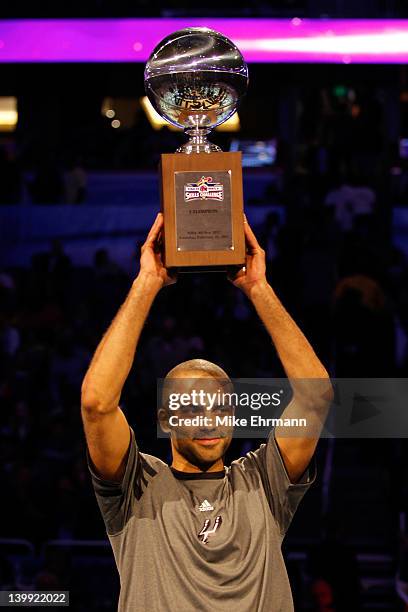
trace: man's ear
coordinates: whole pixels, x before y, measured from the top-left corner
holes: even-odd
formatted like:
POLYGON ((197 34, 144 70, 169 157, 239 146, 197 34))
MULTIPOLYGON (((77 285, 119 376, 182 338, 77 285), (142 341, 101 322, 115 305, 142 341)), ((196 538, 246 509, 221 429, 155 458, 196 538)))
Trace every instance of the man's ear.
POLYGON ((158 415, 158 421, 161 428, 164 433, 170 433, 171 429, 171 428, 168 421, 168 411, 164 408, 163 407, 158 410, 157 417, 158 415))

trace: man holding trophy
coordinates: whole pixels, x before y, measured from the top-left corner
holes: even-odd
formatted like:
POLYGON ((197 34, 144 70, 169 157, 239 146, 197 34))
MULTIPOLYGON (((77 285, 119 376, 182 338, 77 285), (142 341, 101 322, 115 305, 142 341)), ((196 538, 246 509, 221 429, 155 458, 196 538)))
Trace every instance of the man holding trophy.
MULTIPOLYGON (((205 62, 212 53, 215 58, 237 58, 238 50, 227 38, 208 30, 194 28, 175 33, 154 51, 152 56, 174 76, 166 83, 162 73, 159 99, 180 101, 187 92, 193 102, 193 141, 183 156, 197 156, 189 167, 185 160, 162 166, 162 173, 171 169, 171 176, 163 179, 169 187, 165 201, 142 247, 139 272, 123 305, 99 344, 82 385, 82 415, 87 444, 87 458, 96 495, 121 579, 119 612, 218 611, 267 612, 293 610, 292 595, 280 547, 300 500, 315 479, 314 453, 331 397, 331 386, 325 368, 266 280, 265 254, 240 209, 240 219, 234 217, 240 190, 234 184, 234 165, 224 158, 208 172, 208 157, 224 154, 205 150, 209 145, 198 130, 219 112, 219 100, 231 100, 232 82, 220 93, 223 75, 212 75, 203 87, 191 80, 187 87, 184 76, 169 69, 170 58, 189 58, 193 66, 205 62), (210 424, 190 428, 181 435, 169 424, 168 393, 164 393, 158 415, 161 428, 171 436, 172 465, 139 450, 134 432, 119 406, 122 389, 131 368, 140 335, 157 292, 176 281, 176 272, 188 269, 227 269, 229 280, 250 299, 272 340, 293 389, 293 397, 283 413, 305 416, 308 424, 302 435, 286 432, 284 427, 276 427, 259 448, 225 467, 224 458, 233 432, 210 424), (210 211, 222 206, 203 223, 199 214, 189 214, 192 199, 210 211), (207 180, 201 196, 192 196, 203 175, 207 180), (240 261, 239 227, 243 229, 244 259, 240 261), (208 191, 217 184, 212 194, 224 193, 208 200, 208 191), (317 386, 307 384, 308 379, 321 381, 317 386), (183 45, 187 45, 190 51, 183 54, 183 45), (173 265, 166 264, 166 253, 173 265)), ((222 368, 200 358, 176 365, 166 377, 167 390, 189 391, 203 386, 213 388, 230 382, 222 368)), ((189 110, 181 103, 185 123, 189 110)), ((179 110, 171 108, 174 117, 179 110)))

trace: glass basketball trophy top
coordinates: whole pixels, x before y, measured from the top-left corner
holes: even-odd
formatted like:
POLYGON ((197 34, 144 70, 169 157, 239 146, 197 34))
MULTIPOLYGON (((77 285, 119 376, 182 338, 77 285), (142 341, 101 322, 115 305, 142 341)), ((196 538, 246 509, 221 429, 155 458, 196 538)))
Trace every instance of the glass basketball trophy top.
POLYGON ((173 33, 161 41, 153 51, 146 65, 144 75, 146 92, 155 110, 166 120, 173 125, 184 129, 190 140, 177 150, 181 153, 204 153, 221 152, 220 148, 207 140, 207 134, 215 127, 224 122, 234 114, 240 99, 245 94, 248 83, 248 68, 238 48, 225 36, 209 28, 190 27, 173 33))
POLYGON ((155 110, 168 122, 184 130, 190 139, 173 154, 162 154, 160 164, 161 200, 164 219, 164 235, 163 256, 166 267, 181 271, 204 270, 224 270, 230 266, 242 266, 245 261, 241 152, 225 152, 207 140, 207 135, 212 129, 232 116, 248 85, 248 68, 239 50, 228 38, 210 29, 191 27, 176 32, 166 37, 153 51, 145 67, 145 85, 147 94, 155 110))

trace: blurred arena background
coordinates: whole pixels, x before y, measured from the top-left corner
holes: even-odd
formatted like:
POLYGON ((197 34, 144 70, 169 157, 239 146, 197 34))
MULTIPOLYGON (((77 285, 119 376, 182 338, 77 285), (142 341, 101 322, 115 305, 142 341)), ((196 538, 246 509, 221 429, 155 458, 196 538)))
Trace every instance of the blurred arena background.
MULTIPOLYGON (((140 245, 159 207, 157 168, 160 153, 173 152, 183 140, 183 134, 155 124, 145 108, 142 62, 65 63, 41 61, 26 61, 2 63, 0 34, 0 474, 2 501, 0 508, 0 588, 69 589, 72 611, 115 611, 118 587, 117 572, 87 472, 79 403, 81 381, 97 343, 120 306, 137 271, 140 245)), ((334 377, 408 377, 408 70, 405 63, 355 63, 351 60, 338 63, 250 63, 250 89, 239 110, 239 121, 212 136, 224 150, 243 150, 245 212, 267 254, 269 280, 334 377)), ((405 529, 408 484, 406 440, 321 440, 318 449, 318 482, 304 499, 285 541, 285 554, 297 611, 407 610, 408 544, 405 529)), ((168 460, 168 445, 155 438, 156 379, 180 361, 199 356, 220 364, 233 377, 270 377, 282 375, 274 350, 249 304, 220 274, 184 275, 158 297, 150 316, 121 403, 136 433, 141 450, 168 460)), ((0 33, 10 20, 46 18, 200 18, 204 26, 209 18, 277 18, 295 24, 304 19, 408 19, 408 4, 400 0, 274 0, 208 2, 193 7, 187 0, 149 0, 73 0, 65 5, 43 0, 33 3, 17 1, 0 6, 0 33)), ((253 448, 257 441, 235 440, 230 453, 230 460, 253 448)))

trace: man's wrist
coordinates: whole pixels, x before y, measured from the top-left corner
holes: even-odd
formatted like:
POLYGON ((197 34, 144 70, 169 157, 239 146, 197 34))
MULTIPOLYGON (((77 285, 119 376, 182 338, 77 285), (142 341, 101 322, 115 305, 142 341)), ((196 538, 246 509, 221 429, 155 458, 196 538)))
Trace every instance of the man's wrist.
POLYGON ((158 293, 163 286, 163 281, 161 278, 147 272, 141 270, 136 278, 133 282, 133 287, 142 289, 144 293, 152 294, 153 296, 158 293))
POLYGON ((263 296, 266 295, 272 291, 272 289, 266 279, 262 279, 253 283, 246 288, 245 292, 248 298, 252 301, 259 299, 262 299, 263 296))

